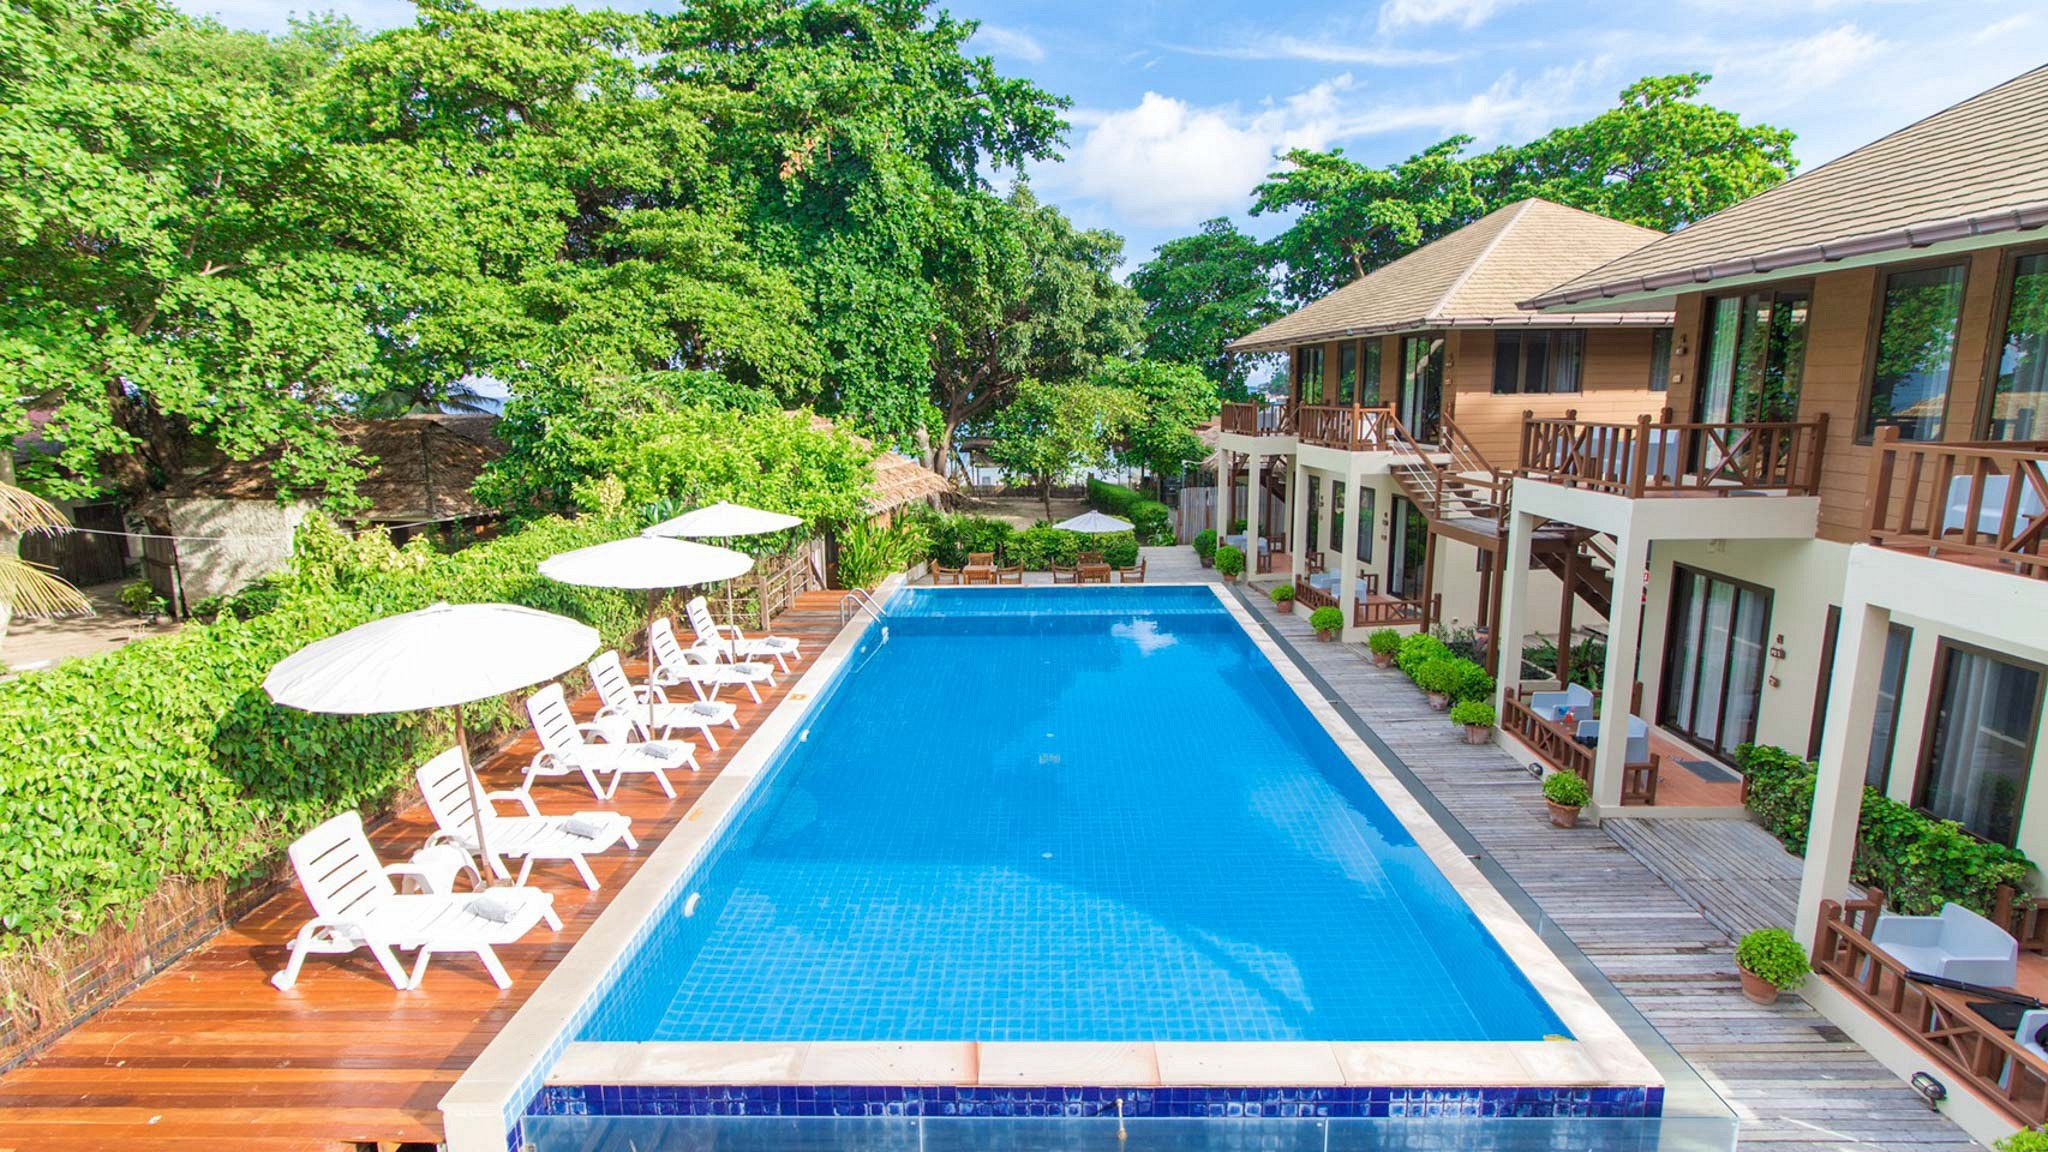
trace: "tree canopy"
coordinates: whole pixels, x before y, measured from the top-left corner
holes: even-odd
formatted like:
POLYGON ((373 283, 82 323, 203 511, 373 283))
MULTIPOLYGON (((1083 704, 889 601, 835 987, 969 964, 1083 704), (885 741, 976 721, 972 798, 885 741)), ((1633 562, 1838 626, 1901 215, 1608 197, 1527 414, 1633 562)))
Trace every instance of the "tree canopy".
POLYGON ((1281 315, 1273 273, 1273 252, 1223 217, 1204 222, 1197 234, 1167 241, 1158 248, 1153 258, 1133 272, 1129 283, 1145 304, 1145 356, 1152 360, 1194 365, 1225 395, 1243 397, 1252 365, 1248 358, 1226 354, 1224 346, 1281 315))

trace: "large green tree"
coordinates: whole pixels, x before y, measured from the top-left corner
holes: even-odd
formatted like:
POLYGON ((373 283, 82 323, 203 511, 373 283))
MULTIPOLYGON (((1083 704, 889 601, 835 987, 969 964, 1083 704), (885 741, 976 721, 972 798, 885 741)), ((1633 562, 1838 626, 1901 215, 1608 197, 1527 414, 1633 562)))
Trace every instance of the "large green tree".
POLYGON ((1147 358, 1107 362, 1092 375, 1091 384, 1126 394, 1129 412, 1115 446, 1117 457, 1155 477, 1178 476, 1202 458, 1208 451, 1194 429, 1217 415, 1218 399, 1215 384, 1196 366, 1147 358))
POLYGON ((1015 383, 1012 397, 990 420, 988 456, 1012 479, 1028 481, 1039 487, 1045 519, 1051 520, 1051 488, 1060 478, 1085 469, 1108 466, 1114 459, 1114 446, 1122 440, 1127 425, 1137 414, 1138 394, 1128 389, 1088 383, 1057 384, 1026 378, 1015 383))
POLYGON ((1469 136, 1452 136, 1401 162, 1380 168, 1359 164, 1338 151, 1290 151, 1286 166, 1256 188, 1252 214, 1291 212, 1299 214, 1271 246, 1286 268, 1285 293, 1299 306, 1513 201, 1538 196, 1653 228, 1670 229, 1730 206, 1787 178, 1795 168, 1790 131, 1752 123, 1696 100, 1710 77, 1702 72, 1642 79, 1622 92, 1617 107, 1528 143, 1468 157, 1469 136))
POLYGON ((1204 222, 1198 233, 1161 244, 1152 259, 1133 271, 1129 283, 1145 304, 1145 356, 1157 360, 1198 366, 1219 391, 1234 398, 1244 396, 1253 361, 1224 351, 1229 343, 1277 317, 1281 311, 1273 276, 1273 257, 1269 249, 1223 217, 1204 222))

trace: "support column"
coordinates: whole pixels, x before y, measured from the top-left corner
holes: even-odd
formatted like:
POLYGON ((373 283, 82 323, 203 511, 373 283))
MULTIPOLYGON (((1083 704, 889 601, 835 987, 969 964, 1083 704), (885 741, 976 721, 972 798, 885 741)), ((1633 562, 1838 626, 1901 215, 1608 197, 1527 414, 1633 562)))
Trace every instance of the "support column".
POLYGON ((1431 526, 1425 529, 1425 554, 1422 569, 1422 586, 1420 592, 1422 623, 1421 631, 1428 632, 1432 625, 1439 622, 1432 619, 1431 606, 1434 598, 1435 580, 1434 570, 1437 559, 1437 534, 1431 526))
POLYGON ((1499 626, 1491 642, 1503 653, 1498 672, 1495 703, 1497 712, 1505 717, 1507 697, 1518 691, 1520 676, 1519 655, 1522 649, 1526 616, 1526 588, 1528 583, 1536 518, 1520 511, 1511 511, 1505 547, 1504 565, 1501 571, 1499 626))
POLYGON ((1641 606, 1646 582, 1648 540, 1631 524, 1617 540, 1606 661, 1602 682, 1602 714, 1599 720, 1599 743, 1594 752, 1593 801, 1603 812, 1620 809, 1632 690, 1642 622, 1641 606))
POLYGON ((1218 453, 1217 492, 1215 502, 1215 531, 1219 540, 1228 533, 1233 519, 1232 504, 1234 496, 1234 481, 1231 452, 1219 446, 1218 453))
POLYGON ((1869 719, 1875 712, 1890 621, 1888 612, 1864 602, 1852 580, 1841 615, 1828 706, 1793 932, 1809 950, 1814 942, 1821 900, 1847 897, 1873 727, 1869 719))
POLYGON ((1560 605, 1556 671, 1561 687, 1568 682, 1570 666, 1574 609, 1581 554, 1580 537, 1574 532, 1566 541, 1568 549, 1564 562, 1563 591, 1560 605))
POLYGON ((1318 520, 1318 543, 1320 550, 1330 553, 1335 552, 1335 542, 1332 538, 1335 501, 1334 489, 1340 478, 1332 473, 1324 473, 1321 478, 1321 498, 1316 513, 1318 520))
POLYGON ((1289 522, 1288 541, 1290 552, 1290 582, 1299 589, 1306 577, 1307 569, 1306 553, 1309 516, 1309 482, 1308 471, 1297 455, 1289 472, 1288 499, 1289 522))
POLYGON ((1247 454, 1246 532, 1245 551, 1246 570, 1244 578, 1247 586, 1259 571, 1260 540, 1262 532, 1262 511, 1266 502, 1262 482, 1265 457, 1256 451, 1247 454))
MULTIPOLYGON (((1357 587, 1356 541, 1358 537, 1357 522, 1360 514, 1359 483, 1355 463, 1347 463, 1344 475, 1345 523, 1336 540, 1339 578, 1337 584, 1338 606, 1343 618, 1341 637, 1348 640, 1353 625, 1357 587)), ((1334 506, 1334 480, 1331 487, 1334 506)), ((1355 453, 1346 460, 1356 460, 1355 453)))

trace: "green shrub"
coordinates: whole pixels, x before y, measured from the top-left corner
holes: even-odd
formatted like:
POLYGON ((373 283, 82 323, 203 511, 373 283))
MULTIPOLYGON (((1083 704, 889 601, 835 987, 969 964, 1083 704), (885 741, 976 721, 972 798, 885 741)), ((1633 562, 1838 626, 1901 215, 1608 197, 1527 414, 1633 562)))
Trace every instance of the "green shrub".
POLYGON ((1232 534, 1246 534, 1248 527, 1248 520, 1244 517, 1236 517, 1232 523, 1232 534))
POLYGON ((1225 545, 1217 549, 1214 561, 1215 568, 1221 574, 1227 577, 1237 577, 1245 571, 1245 555, 1243 551, 1233 546, 1225 545))
MULTIPOLYGON (((592 516, 573 522, 550 518, 460 552, 439 555, 422 540, 400 551, 375 532, 352 540, 316 516, 300 527, 291 571, 270 582, 275 605, 246 621, 233 614, 0 683, 0 884, 0 948, 12 950, 64 933, 89 934, 109 918, 132 918, 166 879, 245 881, 263 871, 294 836, 338 811, 386 803, 423 757, 449 738, 444 713, 352 718, 304 713, 273 706, 260 686, 272 665, 309 642, 383 616, 445 602, 515 602, 594 624, 608 645, 631 641, 645 619, 642 594, 575 587, 541 578, 535 566, 550 554, 625 536, 639 525, 592 516)), ((466 716, 480 741, 525 727, 515 698, 472 705, 466 716)))
POLYGON ((1269 597, 1276 604, 1284 604, 1291 603, 1295 598, 1295 588, 1290 584, 1281 584, 1270 590, 1269 597))
POLYGON ((1496 723, 1497 716, 1494 706, 1488 701, 1477 699, 1469 699, 1457 702, 1450 708, 1449 719, 1453 724, 1470 726, 1491 727, 1496 723))
POLYGON ((1456 701, 1491 700, 1495 689, 1495 681, 1482 665, 1473 660, 1460 658, 1454 661, 1456 677, 1448 694, 1456 701))
POLYGON ((1212 530, 1205 530, 1195 535, 1192 545, 1198 556, 1205 561, 1212 561, 1216 553, 1218 541, 1217 533, 1212 530))
POLYGON ((1791 990, 1801 986, 1810 970, 1809 959, 1794 937, 1783 928, 1755 929, 1743 936, 1737 945, 1736 958, 1739 967, 1761 978, 1780 990, 1791 990))
POLYGON ((1590 791, 1587 785, 1575 772, 1552 772, 1542 782, 1542 792, 1546 800, 1564 807, 1576 808, 1583 807, 1590 799, 1590 791))
POLYGON ((1333 606, 1318 607, 1311 613, 1309 622, 1312 629, 1320 633, 1334 633, 1342 630, 1344 623, 1341 610, 1333 606))
MULTIPOLYGON (((1888 797, 1874 789, 1864 789, 1852 874, 1857 883, 1884 890, 1889 907, 1905 914, 1934 914, 1948 901, 1987 915, 1995 909, 1998 888, 2005 884, 2023 892, 2031 864, 2017 849, 1976 839, 1955 822, 1936 819, 1888 797)), ((1783 749, 1764 745, 1743 745, 1736 750, 1736 761, 1748 784, 1746 803, 1763 825, 1796 854, 1804 855, 1817 777, 1813 766, 1783 749)))
POLYGON ((1168 506, 1127 487, 1106 482, 1090 477, 1087 482, 1087 498, 1091 507, 1132 521, 1137 543, 1155 545, 1173 543, 1172 511, 1168 506))
POLYGON ((168 610, 168 602, 156 593, 152 585, 146 581, 135 581, 123 586, 118 593, 119 602, 135 615, 156 616, 168 610))
POLYGON ((1403 635, 1391 628, 1381 628, 1370 633, 1367 638, 1367 644, 1370 651, 1377 655, 1392 656, 1400 651, 1403 641, 1403 635))
POLYGON ((1037 571, 1047 570, 1056 565, 1070 567, 1076 563, 1081 546, 1078 534, 1041 524, 1015 533, 1007 559, 1014 564, 1020 564, 1028 570, 1037 571))
POLYGON ((2035 1128, 2016 1132, 1995 1142, 1993 1146, 1994 1152, 2048 1152, 2048 1128, 2035 1128))
POLYGON ((986 517, 963 515, 926 514, 917 518, 929 539, 929 558, 943 567, 958 568, 965 564, 968 554, 976 552, 988 552, 1006 556, 1011 550, 1015 530, 1004 521, 986 517))
POLYGON ((1396 660, 1397 666, 1413 680, 1418 669, 1429 660, 1448 658, 1450 654, 1448 647, 1439 639, 1423 633, 1415 633, 1404 638, 1401 642, 1396 660))
POLYGON ((1413 677, 1415 684, 1425 692, 1438 695, 1452 696, 1462 681, 1462 674, 1459 661, 1449 656, 1441 656, 1424 661, 1419 665, 1413 677))
POLYGON ((885 577, 921 561, 929 550, 930 539, 922 524, 914 520, 905 520, 885 527, 871 521, 855 523, 838 533, 838 580, 841 588, 871 588, 885 577))

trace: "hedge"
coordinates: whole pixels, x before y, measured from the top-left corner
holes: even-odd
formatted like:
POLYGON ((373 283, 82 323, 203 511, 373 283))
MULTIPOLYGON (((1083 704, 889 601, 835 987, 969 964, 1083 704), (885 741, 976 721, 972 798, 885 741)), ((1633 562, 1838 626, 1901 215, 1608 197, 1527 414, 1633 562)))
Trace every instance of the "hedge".
POLYGON ((1100 551, 1108 564, 1123 567, 1136 565, 1140 549, 1133 533, 1081 534, 1040 524, 1020 531, 999 520, 978 516, 927 514, 915 520, 929 537, 931 560, 940 565, 954 569, 964 564, 970 552, 995 552, 1003 564, 1020 564, 1029 571, 1045 571, 1055 565, 1073 567, 1081 551, 1100 551))
MULTIPOLYGON (((234 599, 213 623, 190 622, 183 630, 0 683, 0 906, 0 950, 11 952, 62 933, 89 934, 112 917, 130 919, 166 879, 247 881, 262 874, 296 835, 336 812, 385 802, 408 778, 416 763, 447 737, 443 716, 420 714, 358 718, 313 715, 273 706, 260 686, 271 665, 309 642, 376 618, 436 602, 507 601, 572 616, 594 625, 611 645, 632 639, 644 617, 639 594, 578 588, 543 579, 535 565, 549 554, 625 535, 633 526, 593 516, 576 522, 551 519, 453 554, 436 554, 424 539, 400 551, 375 534, 353 541, 315 517, 301 527, 292 570, 234 599)), ((473 707, 470 730, 485 738, 524 726, 513 700, 473 707)))
MULTIPOLYGON (((1890 908, 1906 914, 1933 914, 1950 901, 1985 915, 1992 914, 2001 885, 2023 892, 2031 864, 2017 849, 1977 839, 1955 821, 1938 819, 1893 800, 1873 788, 1864 789, 1851 875, 1858 884, 1883 890, 1890 908)), ((1747 805, 1791 852, 1805 854, 1817 776, 1813 765, 1780 748, 1748 744, 1738 747, 1735 761, 1748 782, 1747 805)))
POLYGON ((1086 485, 1088 503, 1093 509, 1131 520, 1138 543, 1150 545, 1168 545, 1174 543, 1172 510, 1166 505, 1127 487, 1109 483, 1090 477, 1086 485))

